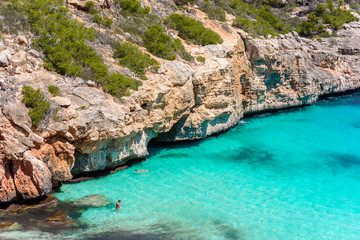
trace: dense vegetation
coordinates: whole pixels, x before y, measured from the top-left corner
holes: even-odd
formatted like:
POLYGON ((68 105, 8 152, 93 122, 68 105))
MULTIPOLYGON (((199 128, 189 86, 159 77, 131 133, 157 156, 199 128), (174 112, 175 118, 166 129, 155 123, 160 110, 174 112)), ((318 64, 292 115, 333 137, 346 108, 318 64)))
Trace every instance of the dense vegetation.
MULTIPOLYGON (((307 1, 303 2, 291 0, 286 1, 276 0, 258 0, 254 1, 228 0, 215 0, 211 2, 198 0, 186 0, 182 1, 175 1, 179 4, 185 4, 189 3, 199 5, 201 10, 208 14, 209 18, 224 21, 225 17, 224 11, 236 16, 232 26, 238 27, 246 31, 255 37, 260 36, 265 36, 269 35, 276 36, 287 33, 294 30, 298 31, 303 36, 310 37, 319 35, 322 36, 331 36, 323 30, 327 28, 338 30, 346 23, 357 19, 349 13, 351 12, 338 8, 346 3, 342 0, 336 1, 335 4, 330 0, 326 0, 327 9, 324 4, 319 4, 316 9, 316 4, 325 0, 315 1, 307 1), (301 21, 299 17, 290 16, 289 13, 296 7, 304 6, 302 4, 307 6, 297 14, 300 16, 308 16, 308 20, 301 21)), ((355 1, 349 1, 352 9, 356 11, 360 11, 360 4, 355 1)))
POLYGON ((121 17, 116 23, 117 27, 118 25, 117 31, 123 34, 127 33, 131 34, 131 37, 128 37, 127 40, 139 45, 143 45, 143 41, 142 40, 143 36, 148 29, 149 26, 157 24, 162 24, 162 20, 158 16, 151 14, 148 14, 144 15, 132 15, 125 17, 121 17))
POLYGON ((179 39, 175 39, 166 34, 164 30, 161 25, 157 24, 155 25, 149 26, 143 37, 143 43, 147 50, 156 56, 169 60, 176 60, 176 54, 180 55, 184 59, 188 61, 192 60, 192 56, 187 52, 185 51, 184 47, 179 39))
POLYGON ((122 13, 129 14, 149 14, 150 10, 150 8, 148 7, 142 8, 141 6, 141 2, 137 0, 114 0, 114 5, 118 8, 120 8, 122 13))
POLYGON ((222 8, 218 6, 210 4, 209 2, 200 2, 199 5, 200 9, 207 14, 210 19, 224 22, 226 21, 226 17, 225 10, 222 8))
POLYGON ((35 127, 39 125, 40 121, 44 118, 50 107, 50 102, 46 101, 44 96, 40 91, 40 89, 34 90, 32 87, 28 86, 23 86, 22 91, 23 95, 23 99, 22 99, 25 104, 29 109, 29 115, 32 121, 33 126, 35 127))
POLYGON ((97 7, 94 2, 90 1, 88 1, 85 6, 89 13, 93 16, 94 20, 97 24, 101 24, 108 28, 110 28, 113 22, 110 18, 102 16, 103 15, 99 13, 101 12, 97 9, 97 7))
POLYGON ((20 31, 28 31, 30 28, 30 26, 26 16, 25 16, 21 10, 20 12, 16 4, 5 4, 1 3, 0 6, 0 32, 3 33, 17 33, 20 31))
MULTIPOLYGON (((190 62, 193 58, 185 49, 181 41, 180 40, 168 35, 165 31, 162 24, 162 19, 155 15, 149 13, 150 9, 148 8, 142 8, 140 2, 136 0, 114 0, 115 7, 120 9, 122 16, 117 24, 118 24, 119 29, 132 35, 127 40, 139 45, 144 46, 149 52, 158 57, 168 60, 175 60, 178 54, 182 58, 190 62)), ((140 62, 147 62, 147 59, 139 58, 140 62)), ((121 64, 125 66, 124 60, 121 64)))
POLYGON ((346 23, 357 20, 349 11, 338 8, 334 8, 334 6, 331 0, 327 0, 327 7, 323 4, 319 4, 315 10, 315 11, 310 13, 307 20, 302 22, 298 29, 299 33, 304 36, 309 37, 320 34, 320 36, 327 37, 331 35, 325 31, 326 28, 330 28, 336 30, 338 30, 346 23))
POLYGON ((289 32, 290 28, 281 20, 275 16, 270 12, 271 8, 265 5, 261 5, 257 7, 253 5, 239 1, 234 0, 230 4, 231 10, 236 14, 236 18, 233 23, 233 26, 241 28, 255 36, 271 34, 269 35, 275 36, 289 32))
POLYGON ((93 80, 103 86, 104 90, 118 97, 129 94, 129 89, 136 89, 142 83, 117 73, 110 73, 107 66, 93 48, 90 47, 85 43, 90 40, 94 40, 94 29, 85 29, 84 25, 71 18, 67 9, 63 6, 62 1, 42 0, 28 0, 21 3, 16 2, 11 5, 19 12, 26 15, 30 24, 32 30, 36 37, 33 42, 34 47, 43 51, 46 57, 44 66, 48 69, 64 75, 77 76, 87 79, 93 80))
MULTIPOLYGON (((75 20, 64 6, 64 0, 12 0, 0 5, 0 32, 5 33, 31 30, 34 35, 33 46, 45 54, 45 67, 64 75, 77 76, 95 81, 104 88, 104 90, 118 97, 129 94, 129 89, 136 89, 142 83, 117 73, 110 73, 107 66, 89 43, 96 40, 94 28, 88 29, 82 24, 75 20)), ((290 17, 288 13, 295 7, 302 3, 292 0, 286 2, 279 0, 262 0, 252 1, 230 0, 215 0, 211 1, 195 0, 177 0, 176 3, 185 6, 178 9, 184 9, 187 4, 195 4, 212 19, 220 21, 226 21, 225 12, 235 15, 233 26, 241 28, 254 36, 269 35, 275 36, 295 30, 305 37, 321 36, 326 37, 331 36, 326 29, 340 30, 344 23, 357 20, 350 12, 339 8, 339 6, 345 4, 344 1, 320 0, 323 4, 316 5, 303 12, 298 16, 307 16, 307 20, 301 22, 299 17, 290 17)), ((105 16, 92 1, 87 2, 86 7, 95 22, 104 27, 112 29, 106 30, 122 34, 129 33, 126 39, 144 47, 153 55, 169 60, 175 60, 178 55, 189 62, 194 58, 186 51, 181 41, 166 33, 166 27, 177 30, 179 37, 190 43, 201 45, 216 44, 224 42, 220 36, 211 30, 204 27, 202 23, 182 14, 171 14, 168 18, 163 19, 151 13, 149 7, 142 7, 140 0, 114 0, 113 5, 118 21, 113 24, 111 19, 105 16)), ((139 48, 132 44, 115 42, 111 45, 115 51, 114 56, 119 59, 119 64, 130 69, 144 80, 146 71, 150 69, 154 70, 158 69, 158 63, 147 54, 143 53, 139 48)), ((354 1, 349 4, 354 9, 360 9, 360 5, 354 1)), ((307 1, 311 4, 318 4, 313 1, 307 1)), ((200 63, 203 59, 197 59, 200 63)))
POLYGON ((181 38, 185 40, 194 44, 201 45, 218 44, 223 42, 223 40, 218 34, 211 30, 204 27, 202 23, 184 15, 180 14, 171 14, 166 20, 169 27, 174 29, 178 31, 181 38))
POLYGON ((151 58, 148 54, 143 53, 136 45, 129 43, 126 42, 118 45, 114 54, 114 57, 119 58, 119 61, 120 65, 127 67, 132 71, 137 74, 143 79, 146 79, 145 73, 147 68, 152 67, 154 68, 152 69, 156 69, 159 67, 159 63, 155 60, 151 58))

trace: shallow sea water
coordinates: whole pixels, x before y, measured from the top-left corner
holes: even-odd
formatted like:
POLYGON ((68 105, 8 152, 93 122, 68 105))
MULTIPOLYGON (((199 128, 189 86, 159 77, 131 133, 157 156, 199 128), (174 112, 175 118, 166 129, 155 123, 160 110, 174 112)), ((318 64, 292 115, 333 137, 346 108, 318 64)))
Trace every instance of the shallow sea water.
MULTIPOLYGON (((51 235, 55 238, 110 239, 264 239, 360 239, 360 93, 348 96, 326 99, 307 107, 260 115, 242 120, 238 126, 223 134, 197 142, 164 146, 153 146, 149 149, 150 155, 146 161, 135 165, 128 169, 101 178, 75 184, 65 184, 55 196, 62 201, 72 201, 91 194, 104 194, 114 205, 100 208, 88 208, 78 220, 88 228, 66 232, 42 233, 44 239, 51 235), (123 205, 119 212, 114 210, 117 199, 122 199, 123 205), (134 169, 151 169, 151 172, 135 173, 134 169), (135 238, 128 237, 124 232, 131 232, 135 238)), ((7 236, 17 238, 28 238, 40 232, 18 232, 1 233, 0 236, 7 236)))

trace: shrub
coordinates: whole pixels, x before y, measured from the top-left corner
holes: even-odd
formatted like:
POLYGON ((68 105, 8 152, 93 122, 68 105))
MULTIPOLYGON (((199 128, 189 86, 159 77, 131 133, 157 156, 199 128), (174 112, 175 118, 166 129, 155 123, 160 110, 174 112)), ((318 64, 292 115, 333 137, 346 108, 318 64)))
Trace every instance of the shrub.
POLYGON ((327 27, 323 24, 327 24, 327 26, 335 30, 338 30, 342 28, 343 24, 348 23, 352 21, 356 21, 358 19, 352 15, 350 11, 339 9, 341 8, 334 8, 331 1, 328 1, 327 5, 329 9, 326 9, 326 6, 322 4, 318 5, 314 12, 310 13, 308 16, 308 20, 302 22, 297 30, 301 35, 308 37, 314 36, 319 34, 322 36, 328 36, 323 30, 327 27))
MULTIPOLYGON (((230 6, 233 10, 237 16, 233 22, 233 26, 241 28, 249 33, 254 36, 265 35, 271 34, 272 36, 276 36, 280 34, 284 34, 289 32, 290 28, 285 23, 270 12, 271 7, 267 6, 259 6, 259 8, 247 3, 241 1, 233 0, 230 4, 230 6)), ((277 4, 275 0, 273 4, 277 4)))
POLYGON ((22 91, 23 95, 23 99, 22 100, 29 109, 29 115, 32 121, 33 126, 37 127, 48 111, 50 107, 50 103, 47 101, 43 99, 45 99, 44 95, 40 92, 40 89, 34 90, 32 87, 28 86, 23 86, 22 91))
POLYGON ((28 22, 25 14, 23 9, 18 6, 20 5, 12 4, 8 4, 3 1, 2 1, 0 5, 0 32, 5 33, 11 33, 16 34, 20 31, 26 31, 30 30, 30 26, 28 22))
POLYGON ((149 26, 143 37, 143 42, 145 47, 148 51, 156 56, 169 60, 176 60, 176 54, 178 54, 185 60, 189 61, 193 59, 189 53, 185 51, 184 47, 179 39, 175 39, 166 34, 163 28, 158 24, 149 26))
POLYGON ((60 90, 57 86, 51 85, 49 87, 48 85, 48 90, 50 94, 54 97, 59 95, 60 91, 60 90))
MULTIPOLYGON (((285 34, 285 33, 289 32, 290 29, 282 21, 277 18, 272 14, 268 11, 264 9, 261 9, 259 12, 259 17, 266 22, 269 27, 269 28, 273 28, 277 33, 285 34)), ((262 22, 261 20, 260 22, 262 22)))
MULTIPOLYGON (((87 79, 93 80, 104 87, 105 90, 108 89, 112 92, 121 93, 119 92, 128 93, 128 87, 132 88, 136 88, 138 84, 134 79, 130 81, 137 84, 123 84, 122 79, 130 80, 123 78, 119 74, 109 73, 108 68, 94 49, 86 45, 86 41, 94 40, 94 29, 87 29, 80 23, 70 17, 67 9, 62 6, 62 1, 58 0, 24 0, 22 5, 15 5, 21 7, 26 14, 28 18, 36 38, 34 38, 34 46, 44 52, 45 56, 45 60, 44 67, 48 69, 64 75, 77 76, 87 79), (110 89, 126 87, 125 89, 114 91, 110 89), (117 76, 117 81, 114 81, 114 76, 117 76), (107 87, 106 84, 111 84, 111 87, 107 87), (120 86, 114 86, 115 82, 120 86)), ((114 95, 117 97, 121 97, 121 95, 114 95)))
POLYGON ((230 2, 229 5, 233 10, 234 14, 239 15, 243 17, 247 17, 249 16, 255 18, 258 14, 258 10, 254 5, 250 4, 238 0, 234 0, 230 2))
POLYGON ((200 4, 200 9, 207 14, 210 19, 215 20, 221 21, 224 22, 226 21, 226 15, 224 9, 218 6, 216 6, 206 3, 202 4, 200 4))
POLYGON ((205 59, 206 61, 205 57, 199 56, 198 55, 197 60, 200 61, 198 62, 205 63, 205 59))
POLYGON ((113 20, 107 17, 104 17, 102 21, 102 23, 105 27, 110 28, 113 22, 113 20))
POLYGON ((119 62, 121 66, 127 67, 132 71, 139 75, 142 79, 146 79, 145 73, 147 68, 152 67, 150 66, 157 68, 159 67, 159 63, 155 60, 151 58, 148 54, 143 53, 138 47, 130 43, 122 43, 117 46, 113 57, 120 58, 119 62))
POLYGON ((130 94, 129 89, 132 89, 137 90, 138 88, 142 83, 139 81, 132 79, 121 74, 113 73, 111 73, 107 78, 105 83, 103 86, 104 90, 110 93, 111 95, 116 96, 129 96, 130 94))
POLYGON ((122 19, 117 22, 118 26, 125 32, 127 32, 131 34, 131 38, 127 39, 127 40, 137 44, 142 45, 143 44, 142 39, 143 36, 148 29, 148 25, 149 26, 157 24, 161 24, 161 19, 157 16, 152 14, 149 14, 145 15, 140 15, 142 16, 134 15, 122 19))
POLYGON ((319 37, 324 38, 328 38, 332 36, 328 33, 328 32, 324 31, 320 33, 319 36, 319 37))
POLYGON ((236 16, 235 20, 233 22, 233 26, 241 28, 245 31, 249 33, 254 36, 264 35, 268 35, 277 36, 278 34, 274 28, 272 28, 270 24, 264 20, 262 18, 258 17, 253 21, 247 18, 244 18, 240 16, 236 16))
POLYGON ((147 14, 150 12, 150 8, 149 7, 143 8, 141 6, 141 2, 137 0, 115 0, 114 3, 114 5, 121 8, 121 12, 123 13, 136 14, 147 14))
POLYGON ((85 5, 85 6, 88 12, 89 11, 91 13, 95 13, 96 11, 96 7, 95 3, 91 1, 87 1, 85 5))
POLYGON ((109 17, 104 17, 99 15, 100 12, 97 8, 94 2, 90 1, 86 2, 85 6, 88 12, 93 16, 94 20, 95 23, 104 25, 105 27, 110 28, 113 22, 112 19, 108 18, 109 17))
POLYGON ((310 37, 311 36, 316 35, 323 31, 325 27, 319 20, 320 20, 319 17, 317 17, 313 12, 311 13, 310 13, 308 17, 308 21, 302 21, 297 30, 302 36, 310 37))
POLYGON ((224 41, 218 34, 211 30, 204 27, 202 23, 184 15, 180 14, 171 14, 166 20, 169 27, 174 29, 178 31, 181 38, 187 41, 199 45, 220 44, 224 41))
POLYGON ((335 10, 334 9, 334 5, 332 1, 333 0, 328 0, 326 1, 327 3, 327 8, 331 11, 335 10))
POLYGON ((344 24, 347 23, 354 21, 357 21, 358 19, 352 15, 350 11, 343 10, 339 8, 337 8, 332 11, 331 11, 329 15, 327 15, 324 17, 325 23, 330 24, 330 25, 334 30, 338 30, 341 29, 344 24))

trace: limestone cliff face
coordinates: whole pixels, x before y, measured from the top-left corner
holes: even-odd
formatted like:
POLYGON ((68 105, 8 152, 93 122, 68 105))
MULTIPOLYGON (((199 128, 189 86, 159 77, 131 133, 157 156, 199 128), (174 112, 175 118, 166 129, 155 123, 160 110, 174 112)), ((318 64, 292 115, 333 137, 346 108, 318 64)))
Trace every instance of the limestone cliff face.
POLYGON ((243 37, 246 53, 251 63, 252 70, 250 76, 242 76, 241 81, 243 92, 243 105, 245 113, 255 113, 260 111, 290 107, 308 104, 317 100, 322 95, 356 89, 360 87, 360 71, 359 39, 360 24, 356 22, 345 25, 345 30, 342 30, 338 33, 346 37, 338 38, 327 38, 320 41, 312 41, 308 39, 301 38, 295 33, 285 35, 278 39, 252 39, 247 37, 243 37))
MULTIPOLYGON (((71 78, 47 71, 42 67, 43 61, 41 54, 30 48, 32 44, 8 36, 0 45, 0 94, 1 100, 0 123, 0 203, 13 201, 20 198, 27 199, 47 194, 57 181, 66 181, 80 173, 95 171, 117 166, 131 159, 145 157, 147 153, 147 144, 152 139, 159 141, 174 141, 200 139, 226 130, 236 125, 244 114, 307 104, 317 100, 321 95, 360 88, 360 68, 359 53, 360 27, 358 23, 347 24, 341 34, 346 37, 324 39, 320 42, 301 38, 296 35, 290 34, 272 39, 253 39, 244 33, 231 28, 226 31, 211 21, 205 21, 199 12, 199 19, 223 37, 224 44, 205 47, 186 45, 186 49, 194 56, 205 56, 205 63, 195 62, 190 63, 182 60, 169 61, 157 59, 161 64, 158 74, 148 73, 143 85, 129 97, 125 97, 120 101, 105 93, 93 83, 79 78, 71 78), (51 103, 51 113, 36 129, 32 128, 27 109, 21 101, 22 97, 21 89, 25 84, 40 89, 51 103), (60 87, 60 96, 52 97, 46 89, 50 84, 60 87)), ((111 58, 111 50, 102 49, 105 58, 111 58)))

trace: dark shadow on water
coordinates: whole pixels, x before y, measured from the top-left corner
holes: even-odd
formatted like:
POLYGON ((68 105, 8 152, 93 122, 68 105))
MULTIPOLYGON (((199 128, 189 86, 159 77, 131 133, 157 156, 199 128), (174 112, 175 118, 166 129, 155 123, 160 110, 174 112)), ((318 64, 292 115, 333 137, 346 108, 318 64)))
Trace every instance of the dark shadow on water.
MULTIPOLYGON (((187 149, 191 147, 195 147, 200 145, 202 142, 217 136, 213 136, 205 139, 204 139, 188 141, 170 142, 157 142, 156 139, 151 140, 148 145, 149 157, 152 157, 158 154, 162 151, 166 149, 187 149)), ((164 154, 165 157, 172 157, 170 156, 165 156, 168 154, 164 154)))
POLYGON ((162 158, 190 158, 192 157, 188 154, 184 153, 176 153, 172 154, 163 154, 158 157, 162 158))
POLYGON ((356 156, 357 155, 345 154, 340 154, 334 153, 336 154, 331 154, 330 157, 334 160, 333 163, 336 163, 341 166, 347 168, 356 167, 360 167, 360 157, 356 156))
POLYGON ((328 160, 326 163, 327 167, 331 170, 332 174, 335 175, 341 174, 347 171, 352 171, 354 170, 360 174, 360 157, 355 155, 350 154, 334 153, 333 154, 329 154, 325 156, 328 160))
POLYGON ((307 107, 311 106, 309 105, 303 105, 301 106, 289 107, 287 108, 277 109, 263 110, 258 112, 250 113, 245 114, 243 119, 252 118, 262 118, 270 116, 274 116, 286 113, 295 112, 306 111, 307 107))
POLYGON ((356 122, 351 124, 354 128, 356 128, 360 129, 360 122, 356 122))
POLYGON ((224 236, 225 239, 234 240, 238 240, 243 239, 241 236, 241 232, 236 228, 232 226, 229 225, 223 221, 219 219, 213 221, 212 222, 220 233, 224 236))
POLYGON ((225 151, 217 155, 219 159, 228 160, 239 163, 247 163, 250 165, 257 166, 255 165, 273 164, 274 158, 273 154, 267 151, 254 146, 249 146, 247 147, 243 147, 235 150, 229 151, 225 151))
POLYGON ((320 100, 312 105, 329 106, 345 105, 350 106, 359 106, 360 104, 360 91, 358 90, 356 91, 348 92, 351 94, 343 95, 344 94, 340 95, 333 94, 335 95, 329 95, 324 97, 320 97, 321 102, 320 100))

